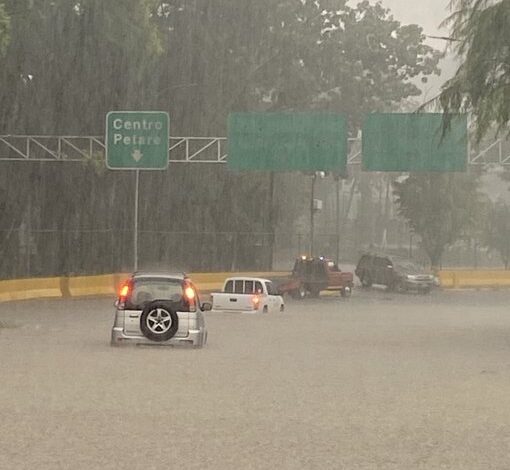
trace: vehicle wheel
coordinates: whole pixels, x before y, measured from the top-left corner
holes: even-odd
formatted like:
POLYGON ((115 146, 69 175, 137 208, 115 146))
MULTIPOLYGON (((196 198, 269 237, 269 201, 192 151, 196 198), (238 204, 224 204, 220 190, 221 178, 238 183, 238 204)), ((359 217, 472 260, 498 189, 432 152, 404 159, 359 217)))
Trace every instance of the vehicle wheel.
POLYGON ((363 274, 360 280, 362 285, 362 287, 367 288, 372 286, 372 281, 369 275, 367 274, 363 274))
POLYGON ((263 313, 267 314, 268 312, 268 307, 266 306, 264 306, 262 313, 263 313))
POLYGON ((350 296, 352 293, 352 288, 349 286, 345 286, 345 287, 341 289, 340 294, 343 298, 350 297, 350 296))
POLYGON ((402 293, 406 291, 406 289, 401 280, 396 280, 389 286, 388 287, 391 291, 399 293, 402 293))
POLYGON ((145 306, 140 317, 140 328, 144 336, 152 341, 161 342, 171 339, 178 332, 178 317, 176 312, 171 303, 158 301, 153 301, 145 306))
POLYGON ((320 289, 319 289, 315 287, 314 288, 310 288, 310 296, 313 298, 318 298, 320 294, 320 289))
POLYGON ((303 300, 306 296, 307 293, 305 288, 302 286, 297 289, 293 291, 292 291, 291 295, 293 299, 299 300, 303 300))

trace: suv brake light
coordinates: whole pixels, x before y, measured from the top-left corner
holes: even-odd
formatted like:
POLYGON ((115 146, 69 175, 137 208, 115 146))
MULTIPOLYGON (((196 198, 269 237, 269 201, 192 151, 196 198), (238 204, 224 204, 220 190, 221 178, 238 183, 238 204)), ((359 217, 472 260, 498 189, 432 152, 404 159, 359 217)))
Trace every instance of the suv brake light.
POLYGON ((131 295, 132 287, 132 283, 128 280, 122 284, 119 291, 118 308, 120 309, 124 309, 127 298, 131 295))
POLYGON ((195 312, 196 310, 196 295, 194 289, 189 285, 187 286, 186 286, 184 290, 185 298, 189 306, 189 311, 191 312, 195 312))

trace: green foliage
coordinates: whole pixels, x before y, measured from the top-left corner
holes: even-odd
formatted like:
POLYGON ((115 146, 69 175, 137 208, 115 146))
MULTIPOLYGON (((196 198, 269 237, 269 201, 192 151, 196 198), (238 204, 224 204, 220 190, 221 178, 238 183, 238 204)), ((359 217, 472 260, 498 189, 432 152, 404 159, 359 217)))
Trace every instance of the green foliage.
MULTIPOLYGON (((510 62, 510 0, 491 1, 487 0, 453 0, 451 4, 455 11, 446 21, 451 28, 457 54, 463 60, 454 77, 444 85, 440 97, 440 104, 446 113, 470 112, 474 115, 478 141, 494 126, 500 131, 508 127, 510 116, 510 70, 508 66, 510 62)), ((449 125, 449 117, 447 113, 445 123, 449 125)))
POLYGON ((155 101, 150 89, 154 84, 154 69, 162 49, 161 37, 152 20, 154 0, 83 0, 78 3, 65 0, 8 0, 7 11, 12 11, 10 47, 6 56, 0 63, 0 127, 5 133, 88 134, 103 133, 105 113, 112 109, 152 108, 155 101))
POLYGON ((0 2, 0 57, 5 53, 7 46, 9 42, 10 32, 10 19, 6 12, 4 4, 0 2))
POLYGON ((487 222, 484 228, 482 241, 490 249, 497 252, 503 262, 506 270, 508 269, 510 262, 510 207, 505 203, 500 202, 496 203, 492 203, 488 211, 487 222))
POLYGON ((356 131, 364 113, 394 109, 398 102, 421 93, 411 79, 440 73, 437 66, 441 53, 424 44, 425 37, 418 25, 401 26, 380 3, 372 5, 367 0, 352 8, 345 0, 326 1, 270 0, 251 1, 247 0, 198 1, 175 0, 162 2, 157 22, 171 47, 167 50, 168 78, 161 93, 173 103, 174 114, 182 106, 183 120, 193 122, 186 125, 186 132, 197 125, 205 132, 224 132, 225 118, 229 111, 299 110, 322 109, 346 113, 356 131), (189 102, 191 94, 194 99, 196 118, 190 116, 189 102))
POLYGON ((412 230, 421 237, 422 246, 427 253, 434 267, 439 266, 444 249, 463 237, 468 235, 469 231, 473 226, 478 212, 479 196, 477 190, 477 183, 475 177, 465 174, 423 173, 412 174, 404 180, 393 184, 395 201, 398 206, 399 214, 407 220, 412 230))
MULTIPOLYGON (((420 94, 414 80, 438 73, 439 52, 424 44, 425 38, 419 25, 401 26, 381 4, 362 1, 357 7, 344 0, 0 0, 10 18, 10 42, 4 57, 0 57, 0 134, 103 135, 105 114, 111 110, 158 110, 170 112, 172 135, 225 135, 228 114, 232 111, 300 110, 326 110, 347 113, 355 133, 365 112, 394 110, 403 100, 420 94)), ((182 165, 160 174, 147 176, 153 190, 143 194, 144 201, 151 201, 146 212, 160 214, 160 218, 147 216, 145 230, 176 230, 172 221, 179 220, 180 231, 222 232, 234 230, 275 232, 274 220, 287 228, 308 208, 302 185, 310 186, 304 175, 276 175, 273 181, 267 174, 234 175, 215 165, 199 170, 182 165), (183 218, 181 211, 189 204, 189 217, 183 218), (268 196, 274 185, 274 207, 268 196), (183 200, 183 186, 191 196, 183 200)), ((94 158, 85 169, 79 166, 44 167, 34 174, 33 188, 45 187, 35 201, 33 209, 48 226, 71 230, 84 226, 121 227, 130 233, 129 212, 124 209, 132 197, 132 182, 128 175, 102 173, 103 166, 94 158), (41 183, 36 176, 48 171, 47 179, 41 183), (92 207, 91 195, 99 201, 92 207)), ((18 166, 4 181, 10 199, 22 201, 27 191, 18 166)), ((3 221, 17 228, 26 210, 20 206, 19 217, 3 221)), ((58 239, 52 251, 63 250, 74 256, 58 239)), ((6 40, 1 30, 4 13, 0 13, 0 42, 6 40)))

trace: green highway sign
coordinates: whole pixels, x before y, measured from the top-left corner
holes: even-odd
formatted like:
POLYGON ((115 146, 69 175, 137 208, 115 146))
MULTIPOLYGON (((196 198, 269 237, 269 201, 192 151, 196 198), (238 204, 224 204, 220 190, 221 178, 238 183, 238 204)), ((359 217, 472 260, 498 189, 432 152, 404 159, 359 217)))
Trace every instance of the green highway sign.
POLYGON ((364 122, 362 140, 363 170, 370 171, 401 172, 426 171, 437 171, 441 172, 466 171, 468 149, 467 115, 456 115, 452 120, 450 129, 443 134, 443 115, 439 113, 392 114, 376 113, 368 116, 364 122))
POLYGON ((270 113, 234 113, 229 116, 228 135, 228 167, 235 170, 299 171, 345 171, 347 156, 347 124, 344 116, 330 113, 313 113, 272 112, 270 113))
POLYGON ((169 115, 165 112, 123 111, 112 111, 107 114, 106 121, 106 164, 109 169, 161 170, 168 168, 169 152, 169 115))

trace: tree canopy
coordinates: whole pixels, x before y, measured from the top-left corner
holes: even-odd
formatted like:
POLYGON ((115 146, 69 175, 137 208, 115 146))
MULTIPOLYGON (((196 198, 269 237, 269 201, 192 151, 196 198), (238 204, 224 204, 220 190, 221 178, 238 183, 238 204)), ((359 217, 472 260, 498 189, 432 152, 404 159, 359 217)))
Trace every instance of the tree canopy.
POLYGON ((0 57, 5 53, 9 39, 10 25, 10 20, 6 13, 5 6, 1 1, 0 4, 0 57))
POLYGON ((0 63, 0 128, 9 133, 101 133, 106 112, 112 109, 156 108, 169 111, 172 117, 172 130, 181 135, 209 135, 226 132, 226 116, 231 111, 282 109, 326 109, 347 114, 357 129, 365 112, 393 110, 403 99, 421 94, 413 79, 437 73, 440 53, 427 45, 421 28, 416 25, 403 25, 378 3, 374 5, 365 0, 353 8, 344 0, 262 0, 255 2, 247 0, 113 0, 106 2, 99 0, 4 0, 7 14, 12 16, 11 41, 5 58, 0 63))
POLYGON ((510 113, 510 0, 451 0, 451 6, 453 13, 444 23, 450 26, 454 48, 461 60, 461 64, 453 78, 444 84, 440 97, 440 103, 446 114, 447 125, 450 113, 471 112, 474 118, 479 141, 491 128, 496 127, 499 131, 508 129, 510 113))
POLYGON ((398 206, 399 214, 407 220, 412 230, 421 237, 422 246, 428 255, 433 267, 439 267, 442 255, 446 247, 452 244, 467 234, 472 227, 477 213, 479 201, 476 178, 468 174, 415 173, 404 179, 393 184, 395 199, 398 206))
MULTIPOLYGON (((172 135, 191 136, 225 135, 228 114, 232 111, 297 110, 323 110, 346 113, 356 134, 364 113, 397 109, 402 100, 421 94, 415 81, 438 73, 439 52, 425 44, 425 37, 419 25, 401 25, 382 4, 362 1, 357 5, 341 0, 0 0, 5 7, 0 18, 10 18, 10 42, 0 30, 6 54, 0 58, 0 134, 27 135, 103 135, 105 114, 112 110, 158 110, 170 112, 172 135)), ((268 221, 267 213, 274 214, 280 226, 289 228, 307 208, 306 178, 300 174, 276 176, 274 182, 265 174, 234 175, 218 165, 200 169, 178 164, 169 171, 143 176, 142 187, 159 188, 143 197, 139 216, 145 232, 175 232, 175 221, 179 219, 179 232, 228 233, 241 227, 244 232, 273 233, 277 228, 268 221), (273 187, 274 197, 268 200, 273 187)), ((121 201, 130 201, 133 194, 129 175, 67 165, 16 166, 10 163, 0 178, 1 197, 7 199, 0 206, 0 232, 5 229, 3 246, 12 251, 16 243, 15 233, 30 213, 32 229, 61 230, 59 237, 51 237, 52 251, 61 251, 62 265, 51 271, 49 258, 44 265, 50 274, 74 270, 80 255, 63 233, 81 233, 81 229, 122 230, 122 238, 114 250, 129 251, 130 214, 121 201)), ((229 268, 232 254, 223 243, 213 244, 200 258, 200 268, 229 268)), ((253 240, 239 238, 239 252, 246 252, 246 262, 253 262, 253 240)), ((158 245, 142 239, 146 253, 158 245)), ((46 254, 42 241, 35 251, 46 254)), ((2 269, 12 269, 6 257, 2 269)), ((86 270, 84 262, 75 269, 86 270)))

